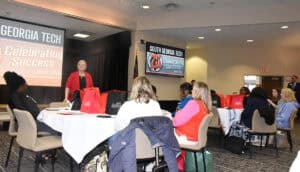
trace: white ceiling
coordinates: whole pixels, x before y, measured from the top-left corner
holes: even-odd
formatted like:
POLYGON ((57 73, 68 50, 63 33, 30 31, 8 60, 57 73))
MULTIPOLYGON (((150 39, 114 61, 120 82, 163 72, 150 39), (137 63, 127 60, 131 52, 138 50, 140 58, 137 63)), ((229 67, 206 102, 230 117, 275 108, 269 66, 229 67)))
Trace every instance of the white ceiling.
POLYGON ((300 0, 84 0, 71 0, 73 1, 59 0, 44 1, 36 0, 17 0, 10 2, 4 0, 0 0, 0 15, 6 15, 6 11, 10 12, 9 17, 49 25, 65 28, 68 29, 67 36, 76 31, 88 31, 96 34, 96 37, 103 37, 123 30, 119 28, 129 28, 132 30, 141 30, 169 36, 187 42, 188 47, 196 47, 226 43, 246 44, 246 39, 254 39, 254 44, 275 44, 287 46, 300 46, 300 23, 300 0), (166 10, 164 5, 170 2, 173 2, 179 5, 178 9, 170 11, 166 10), (90 22, 74 19, 66 16, 71 16, 78 17, 97 22, 98 24, 90 22), (289 30, 283 30, 280 29, 280 25, 289 25, 289 30), (144 4, 150 5, 150 9, 145 10, 140 7, 144 4), (214 32, 215 27, 223 28, 221 32, 214 32), (98 23, 105 23, 117 27, 110 27, 98 23), (205 40, 198 40, 197 36, 204 36, 205 40), (61 14, 50 12, 42 9, 60 12, 61 14), (21 5, 24 3, 29 5, 21 5))
POLYGON ((146 32, 150 32, 178 39, 186 42, 189 48, 194 48, 214 45, 217 44, 222 45, 226 44, 241 45, 265 45, 272 44, 280 46, 300 47, 300 22, 286 22, 284 23, 255 24, 249 25, 223 26, 215 27, 205 27, 189 28, 167 29, 151 30, 146 32), (284 30, 279 27, 285 25, 289 26, 289 28, 284 30), (252 43, 247 43, 248 38, 255 41, 252 43), (214 30, 221 27, 222 31, 218 32, 214 30), (202 40, 198 39, 199 36, 206 37, 202 40))
POLYGON ((108 26, 87 21, 74 18, 42 9, 9 1, 0 0, 0 16, 34 23, 61 28, 66 29, 66 38, 74 38, 73 35, 75 33, 84 31, 85 32, 91 33, 91 37, 87 39, 84 39, 84 41, 89 41, 111 35, 125 30, 122 29, 108 26))

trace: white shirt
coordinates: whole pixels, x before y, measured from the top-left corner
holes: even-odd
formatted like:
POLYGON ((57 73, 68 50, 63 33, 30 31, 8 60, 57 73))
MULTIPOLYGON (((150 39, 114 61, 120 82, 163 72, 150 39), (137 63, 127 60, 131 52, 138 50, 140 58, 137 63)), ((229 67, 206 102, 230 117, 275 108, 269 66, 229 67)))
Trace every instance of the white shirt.
POLYGON ((127 127, 132 119, 139 117, 154 116, 161 116, 162 114, 162 112, 159 104, 157 101, 150 99, 149 103, 139 103, 134 100, 131 100, 124 103, 120 108, 117 115, 116 120, 116 126, 115 126, 118 131, 123 129, 127 127))

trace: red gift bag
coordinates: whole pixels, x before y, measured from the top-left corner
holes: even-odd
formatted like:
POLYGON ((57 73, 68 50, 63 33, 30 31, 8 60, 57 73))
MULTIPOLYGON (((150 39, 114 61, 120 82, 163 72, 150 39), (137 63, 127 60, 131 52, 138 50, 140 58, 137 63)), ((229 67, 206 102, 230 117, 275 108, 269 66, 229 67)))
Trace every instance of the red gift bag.
POLYGON ((106 108, 107 102, 108 92, 103 92, 105 93, 101 93, 100 96, 100 109, 101 113, 105 113, 106 112, 106 108))
POLYGON ((226 100, 224 95, 222 94, 218 94, 220 93, 216 94, 220 97, 221 105, 222 108, 226 107, 226 100))
POLYGON ((104 113, 102 112, 101 112, 100 97, 100 92, 99 88, 93 87, 89 88, 85 88, 84 90, 84 94, 82 100, 81 108, 80 111, 83 112, 96 114, 95 113, 104 113))
POLYGON ((234 109, 243 109, 244 107, 243 108, 243 103, 245 95, 230 95, 230 102, 228 107, 234 109))

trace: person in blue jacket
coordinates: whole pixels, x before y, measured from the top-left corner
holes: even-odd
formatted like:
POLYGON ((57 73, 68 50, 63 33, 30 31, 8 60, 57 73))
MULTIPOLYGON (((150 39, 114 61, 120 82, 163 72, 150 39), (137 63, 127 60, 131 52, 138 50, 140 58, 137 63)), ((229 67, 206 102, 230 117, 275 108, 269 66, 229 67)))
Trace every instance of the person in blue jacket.
POLYGON ((289 128, 290 126, 289 119, 293 111, 299 108, 299 105, 296 100, 295 95, 292 89, 288 88, 284 88, 281 92, 281 97, 283 101, 284 102, 279 105, 276 122, 277 122, 277 127, 282 128, 289 128))
POLYGON ((189 101, 193 99, 191 95, 192 85, 190 83, 186 82, 185 82, 181 84, 180 87, 180 95, 181 99, 178 103, 177 108, 176 106, 176 111, 183 109, 184 107, 189 101))

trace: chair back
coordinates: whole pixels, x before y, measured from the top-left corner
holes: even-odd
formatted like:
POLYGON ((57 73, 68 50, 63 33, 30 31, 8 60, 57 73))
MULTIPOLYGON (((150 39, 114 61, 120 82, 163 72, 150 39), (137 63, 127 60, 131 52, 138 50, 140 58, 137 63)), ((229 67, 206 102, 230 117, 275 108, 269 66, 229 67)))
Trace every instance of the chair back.
POLYGON ((49 105, 50 108, 54 108, 67 107, 69 106, 68 103, 64 102, 51 102, 49 105))
POLYGON ((27 111, 16 109, 13 110, 13 111, 16 117, 18 123, 18 127, 17 138, 16 140, 18 144, 22 147, 26 149, 32 150, 35 146, 37 137, 37 127, 36 122, 31 114, 27 111))
POLYGON ((218 111, 216 107, 214 105, 212 108, 212 113, 213 115, 209 124, 209 127, 215 128, 220 127, 220 120, 218 111))
POLYGON ((209 124, 213 116, 213 113, 209 113, 211 114, 206 115, 203 119, 199 127, 198 132, 198 140, 197 145, 196 145, 192 147, 197 147, 195 148, 200 149, 206 146, 207 138, 207 133, 209 124))
POLYGON ((155 157, 155 153, 153 148, 152 147, 151 143, 147 136, 141 129, 137 128, 135 129, 136 137, 136 159, 146 159, 153 158, 155 157))
POLYGON ((6 109, 10 117, 10 120, 8 132, 10 136, 15 136, 17 135, 16 124, 16 120, 15 116, 12 111, 10 107, 9 106, 8 104, 6 107, 6 109))
POLYGON ((290 129, 293 130, 294 128, 294 123, 295 119, 297 116, 298 109, 297 111, 297 109, 293 111, 292 112, 292 113, 289 119, 290 125, 290 129))
POLYGON ((252 132, 263 133, 272 133, 276 132, 277 128, 276 129, 276 124, 274 121, 274 124, 270 125, 269 125, 266 123, 264 118, 260 116, 260 114, 258 110, 256 109, 253 114, 252 121, 252 132))

